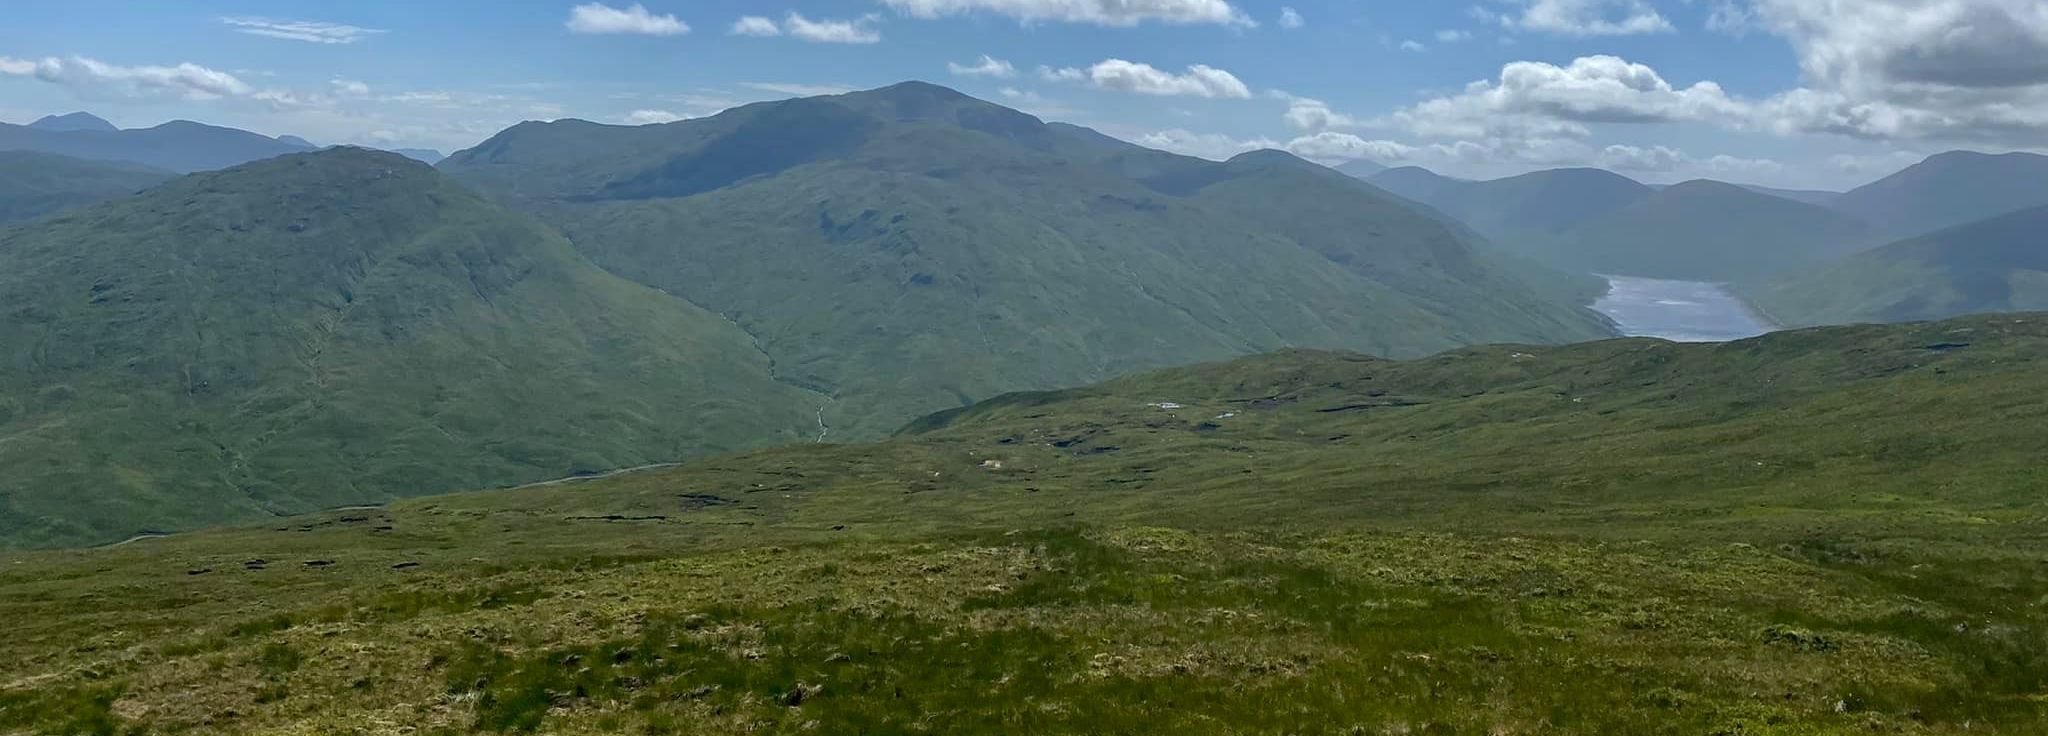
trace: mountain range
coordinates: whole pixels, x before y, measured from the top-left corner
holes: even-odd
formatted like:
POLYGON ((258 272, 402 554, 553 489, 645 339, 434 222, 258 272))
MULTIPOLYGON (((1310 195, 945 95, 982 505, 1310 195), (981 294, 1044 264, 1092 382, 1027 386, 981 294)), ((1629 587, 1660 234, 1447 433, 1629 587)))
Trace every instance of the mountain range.
POLYGON ((1751 291, 1751 299, 1778 321, 1795 325, 1809 325, 1932 320, 1977 313, 2048 310, 2048 205, 2003 215, 1883 246, 1785 277, 1751 291))
POLYGON ((1142 149, 928 85, 909 83, 867 92, 748 105, 705 119, 627 128, 576 121, 521 124, 450 158, 440 168, 503 203, 555 225, 600 266, 724 314, 749 331, 791 380, 838 397, 825 415, 846 438, 873 437, 923 413, 1013 390, 1070 385, 1151 367, 1294 346, 1343 346, 1382 354, 1411 355, 1486 341, 1558 342, 1610 335, 1602 319, 1481 252, 1474 239, 1426 210, 1284 153, 1259 152, 1218 163, 1142 149))
POLYGON ((29 219, 70 208, 130 195, 175 177, 173 172, 130 163, 89 161, 50 154, 22 151, 0 151, 0 224, 29 219))

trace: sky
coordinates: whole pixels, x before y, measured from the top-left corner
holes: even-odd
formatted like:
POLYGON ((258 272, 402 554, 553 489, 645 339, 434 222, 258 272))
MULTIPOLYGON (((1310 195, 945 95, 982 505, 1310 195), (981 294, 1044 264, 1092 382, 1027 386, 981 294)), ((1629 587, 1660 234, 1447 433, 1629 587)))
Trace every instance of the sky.
POLYGON ((1945 149, 2038 150, 2048 146, 2048 3, 2041 0, 795 0, 402 0, 136 1, 12 3, 0 32, 0 121, 24 123, 46 114, 86 109, 126 128, 187 119, 328 143, 462 150, 519 121, 579 118, 610 124, 651 124, 705 116, 742 103, 926 80, 1050 119, 1081 124, 1141 144, 1215 159, 1258 148, 1280 148, 1327 164, 1360 159, 1480 179, 1566 166, 1601 166, 1654 184, 1706 178, 1792 188, 1851 188, 1945 149))

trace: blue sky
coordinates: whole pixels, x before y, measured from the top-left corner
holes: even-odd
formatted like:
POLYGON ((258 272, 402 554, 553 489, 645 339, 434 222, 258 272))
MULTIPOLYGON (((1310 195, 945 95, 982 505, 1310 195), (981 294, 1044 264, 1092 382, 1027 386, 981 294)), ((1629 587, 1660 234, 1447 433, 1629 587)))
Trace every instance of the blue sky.
POLYGON ((1946 148, 2029 149, 2048 136, 2048 4, 2032 0, 1472 0, 654 0, 596 3, 561 0, 151 3, 71 0, 17 5, 0 31, 0 121, 25 122, 46 113, 85 109, 130 128, 184 118, 331 142, 460 149, 520 120, 574 117, 618 124, 700 116, 749 101, 928 80, 1046 117, 1085 124, 1129 140, 1215 158, 1254 147, 1278 147, 1327 162, 1361 157, 1481 178, 1564 165, 1601 165, 1649 181, 1715 178, 1796 187, 1849 187, 1946 148))

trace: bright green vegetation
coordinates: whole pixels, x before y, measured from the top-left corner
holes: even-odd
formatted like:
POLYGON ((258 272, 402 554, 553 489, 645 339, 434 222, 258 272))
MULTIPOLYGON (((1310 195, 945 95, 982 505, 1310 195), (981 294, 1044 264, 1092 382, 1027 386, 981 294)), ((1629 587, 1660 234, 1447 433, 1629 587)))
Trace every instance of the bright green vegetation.
POLYGON ((775 381, 769 359, 723 318, 598 270, 543 226, 484 202, 427 167, 392 154, 337 148, 181 178, 145 193, 0 230, 0 432, 0 547, 108 542, 146 531, 168 531, 418 494, 503 485, 658 462, 815 436, 819 397, 775 381))
POLYGON ((2048 309, 2048 207, 2037 207, 1889 245, 1812 268, 1753 290, 1752 300, 1779 320, 1792 324, 1838 324, 1940 319, 1964 314, 2048 309))
POLYGON ((1520 242, 1532 258, 1564 268, 1588 272, 1695 281, 1754 282, 1872 246, 1875 238, 1866 225, 1829 209, 1759 193, 1731 184, 1700 180, 1667 187, 1628 205, 1547 238, 1531 238, 1520 242))
POLYGON ((129 195, 174 177, 174 173, 137 165, 89 161, 48 154, 17 151, 0 151, 0 224, 30 219, 66 209, 129 195))
POLYGON ((1877 226, 1880 232, 1899 238, 1921 235, 2048 203, 2048 156, 2026 153, 1990 154, 1958 151, 1937 155, 1889 177, 1848 192, 1832 203, 1836 209, 1877 226))
POLYGON ((185 121, 173 121, 145 129, 112 130, 110 126, 80 120, 71 125, 16 125, 0 123, 0 151, 35 151, 94 161, 125 162, 182 173, 219 169, 271 157, 310 150, 308 146, 290 143, 248 131, 185 121))
POLYGON ((1610 327, 1548 282, 1540 285, 1478 251, 1475 240, 1413 205, 1282 153, 1255 154, 1224 164, 1147 151, 922 83, 853 94, 749 105, 706 119, 657 126, 615 127, 576 121, 521 124, 440 165, 459 180, 552 224, 604 268, 725 315, 757 337, 782 376, 837 398, 823 414, 835 439, 872 439, 919 415, 1010 391, 1071 386, 1139 370, 1291 347, 1328 347, 1407 356, 1491 341, 1560 342, 1610 335, 1610 327))
POLYGON ((2023 315, 1929 324, 1794 331, 1722 346, 1627 340, 1561 347, 1484 346, 1406 362, 1304 350, 1140 375, 1080 390, 1013 395, 925 419, 885 443, 777 448, 585 483, 420 499, 104 549, 0 556, 0 733, 950 733, 2037 734, 2048 724, 2048 480, 2047 315, 2023 315))

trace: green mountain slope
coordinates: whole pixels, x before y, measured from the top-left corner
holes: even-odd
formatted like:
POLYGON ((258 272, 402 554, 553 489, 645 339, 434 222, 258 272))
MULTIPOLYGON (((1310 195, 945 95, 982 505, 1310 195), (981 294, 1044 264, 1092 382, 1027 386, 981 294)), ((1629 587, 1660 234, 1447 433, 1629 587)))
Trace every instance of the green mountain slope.
POLYGON ((1828 209, 1755 192, 1736 185, 1700 180, 1664 188, 1627 206, 1549 237, 1523 240, 1530 255, 1548 263, 1577 271, 1680 280, 1741 282, 1759 280, 1845 254, 1871 244, 1874 237, 1865 225, 1828 209))
POLYGON ((1086 389, 1010 396, 924 420, 886 443, 779 448, 574 485, 428 498, 99 550, 0 557, 0 731, 324 733, 363 729, 455 733, 1129 733, 2036 734, 2048 726, 2048 537, 2041 528, 2048 400, 2048 316, 1791 332, 1721 346, 1621 340, 1565 347, 1488 346, 1405 362, 1303 350, 1129 377, 1086 389))
POLYGON ((2048 156, 2025 153, 1994 155, 1965 151, 1939 154, 1895 174, 1846 193, 1832 203, 1834 208, 1870 223, 1884 233, 1896 237, 1916 236, 2035 206, 2048 205, 2048 156))
POLYGON ((446 490, 514 483, 676 459, 815 433, 815 401, 770 379, 768 359, 724 319, 596 270, 555 234, 469 194, 429 168, 391 154, 336 148, 182 178, 142 194, 0 231, 0 344, 11 346, 0 366, 0 546, 70 544, 446 490))
POLYGON ((1751 299, 1779 320, 1800 325, 1929 320, 1975 313, 2048 310, 2048 207, 2037 207, 1899 242, 1793 274, 1755 290, 1751 299))
POLYGON ((87 161, 49 154, 15 151, 0 151, 0 224, 30 219, 61 210, 129 195, 174 177, 172 172, 131 164, 87 161))
POLYGON ((1073 385, 1136 370, 1294 346, 1328 346, 1405 356, 1492 339, 1557 342, 1606 334, 1600 319, 1475 262, 1480 257, 1436 219, 1306 162, 1271 175, 1119 145, 932 85, 911 83, 865 93, 751 105, 703 120, 628 128, 573 121, 522 124, 444 162, 441 169, 555 225, 602 267, 723 313, 753 333, 786 376, 839 398, 825 413, 836 438, 874 437, 920 414, 1008 391, 1073 385), (1306 209, 1245 181, 1256 174, 1329 206, 1306 209), (1456 292, 1447 283, 1470 271, 1487 277, 1456 292), (1379 262, 1400 270, 1399 281, 1375 274, 1379 262), (1281 211, 1296 219, 1276 229, 1281 211))
POLYGON ((27 151, 48 153, 89 160, 126 162, 183 173, 218 169, 295 152, 306 152, 309 148, 252 132, 179 120, 144 129, 109 130, 99 126, 23 126, 0 123, 0 151, 27 151))

